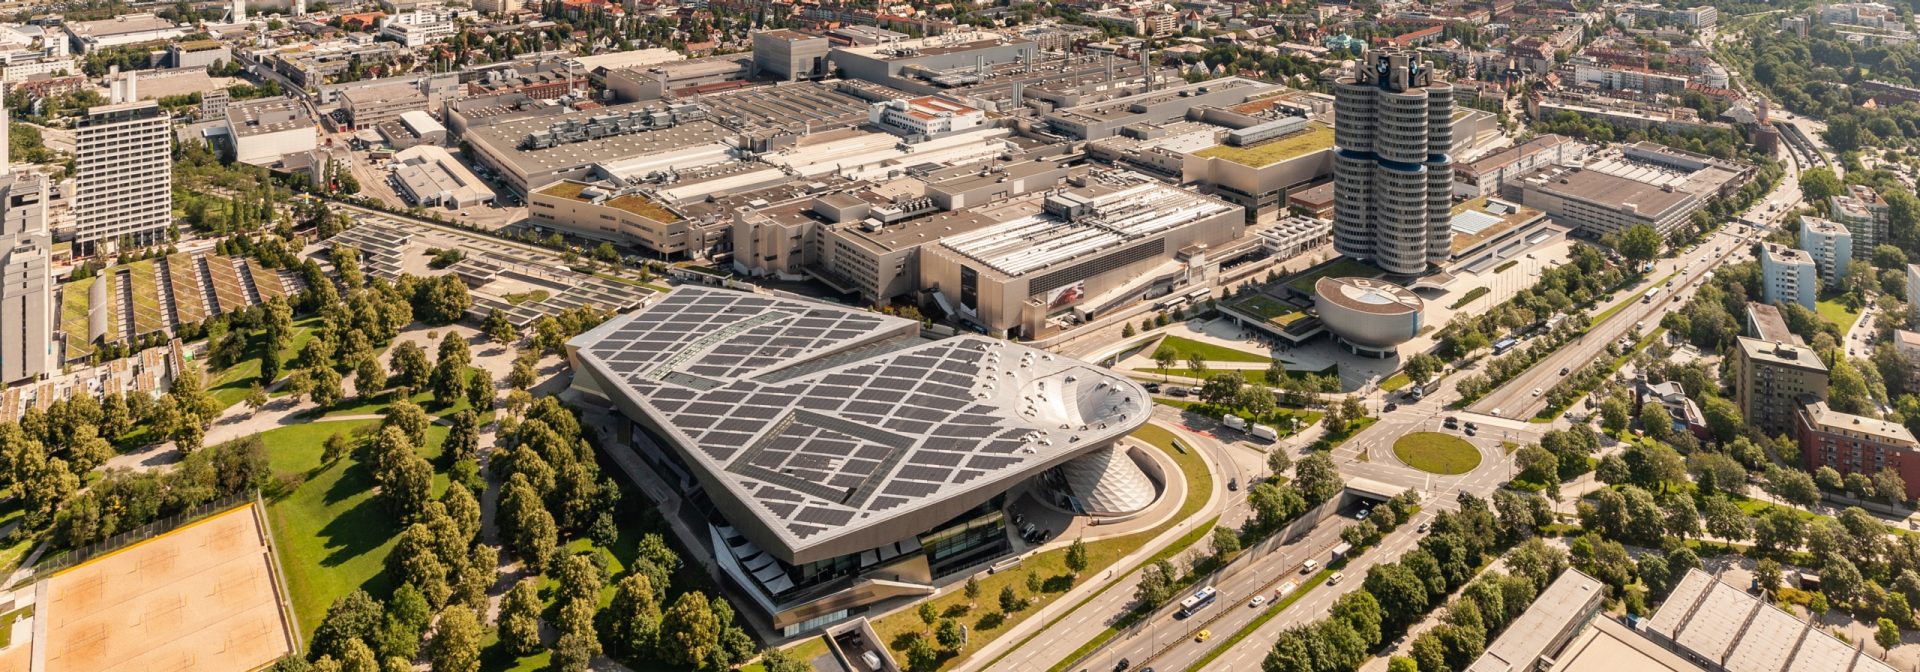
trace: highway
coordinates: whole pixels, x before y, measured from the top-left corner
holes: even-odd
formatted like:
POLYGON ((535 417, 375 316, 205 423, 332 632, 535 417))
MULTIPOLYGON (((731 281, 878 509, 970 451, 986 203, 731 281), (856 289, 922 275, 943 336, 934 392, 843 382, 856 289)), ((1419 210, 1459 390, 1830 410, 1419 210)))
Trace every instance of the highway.
MULTIPOLYGON (((1617 340, 1643 322, 1646 330, 1656 329, 1661 315, 1683 306, 1692 295, 1695 283, 1716 266, 1750 259, 1751 244, 1741 240, 1752 235, 1751 229, 1736 223, 1722 226, 1687 253, 1657 262, 1647 282, 1659 282, 1676 271, 1680 274, 1649 303, 1633 298, 1639 289, 1622 290, 1615 298, 1620 301, 1635 300, 1572 343, 1563 347, 1470 406, 1471 412, 1525 420, 1545 407, 1546 392, 1562 379, 1560 372, 1564 369, 1570 372, 1601 358, 1608 343, 1617 340)), ((1751 208, 1749 212, 1769 214, 1790 212, 1802 202, 1797 180, 1797 164, 1790 163, 1790 171, 1781 178, 1774 191, 1751 208)))
MULTIPOLYGON (((1183 596, 1198 590, 1203 585, 1213 585, 1221 594, 1216 603, 1185 619, 1177 618, 1178 603, 1170 604, 1129 632, 1122 635, 1074 669, 1111 670, 1124 658, 1135 668, 1153 667, 1157 670, 1182 670, 1272 606, 1275 588, 1287 580, 1303 582, 1311 575, 1301 573, 1302 563, 1311 558, 1325 564, 1332 548, 1340 543, 1339 533, 1355 521, 1344 512, 1320 523, 1296 543, 1284 544, 1285 539, 1275 538, 1246 552, 1261 556, 1242 564, 1231 575, 1217 576, 1190 588, 1183 596), (1195 634, 1206 629, 1217 639, 1205 644, 1194 642, 1195 634), (1269 598, 1261 608, 1248 608, 1248 601, 1257 594, 1269 598)), ((1358 584, 1359 575, 1350 575, 1348 584, 1358 584)), ((1254 669, 1258 664, 1248 668, 1226 667, 1222 669, 1254 669)), ((1288 612, 1300 613, 1297 605, 1288 612)))

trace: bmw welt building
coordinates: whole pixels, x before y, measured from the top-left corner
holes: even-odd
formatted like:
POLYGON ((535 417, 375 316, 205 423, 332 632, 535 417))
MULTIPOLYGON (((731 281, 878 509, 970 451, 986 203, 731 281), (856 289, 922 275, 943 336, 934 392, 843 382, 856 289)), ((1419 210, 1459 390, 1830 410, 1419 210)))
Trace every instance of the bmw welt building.
POLYGON ((1014 532, 1003 514, 1009 490, 1032 479, 1052 497, 1088 514, 1116 506, 1140 510, 1154 497, 1134 491, 1153 485, 1115 443, 1148 419, 1150 400, 1139 385, 1087 363, 972 334, 935 341, 923 337, 918 322, 831 304, 722 289, 680 287, 644 309, 613 319, 567 344, 576 390, 605 400, 627 417, 642 455, 704 515, 717 563, 786 634, 799 634, 860 613, 879 601, 932 593, 937 580, 981 566, 1015 550, 1014 532))

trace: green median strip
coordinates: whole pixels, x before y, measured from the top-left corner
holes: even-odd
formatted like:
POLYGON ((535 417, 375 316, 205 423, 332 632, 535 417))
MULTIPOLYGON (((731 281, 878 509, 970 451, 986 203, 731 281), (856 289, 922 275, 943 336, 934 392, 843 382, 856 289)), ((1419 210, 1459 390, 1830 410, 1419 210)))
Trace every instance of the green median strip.
POLYGON ((1664 287, 1667 282, 1680 274, 1676 271, 1655 282, 1654 284, 1635 293, 1626 300, 1622 301, 1594 316, 1590 323, 1589 329, 1596 327, 1626 307, 1641 300, 1644 296, 1654 289, 1664 287))
POLYGON ((1253 620, 1209 651, 1203 657, 1187 668, 1187 672, 1194 672, 1207 669, 1212 662, 1242 640, 1249 636, 1320 584, 1335 572, 1331 569, 1322 569, 1295 591, 1267 608, 1253 620))

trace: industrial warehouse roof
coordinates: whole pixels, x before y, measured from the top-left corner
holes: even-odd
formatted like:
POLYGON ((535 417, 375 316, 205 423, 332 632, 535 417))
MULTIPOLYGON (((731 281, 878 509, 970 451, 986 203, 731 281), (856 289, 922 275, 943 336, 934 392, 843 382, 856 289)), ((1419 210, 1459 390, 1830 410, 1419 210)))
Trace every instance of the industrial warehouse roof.
POLYGON ((1383 315, 1397 315, 1421 311, 1424 302, 1409 289, 1386 281, 1359 277, 1323 277, 1315 283, 1315 295, 1320 299, 1350 310, 1383 315))
POLYGON ((1686 653, 1710 661, 1716 668, 1732 672, 1807 672, 1851 669, 1855 672, 1890 672, 1894 669, 1862 650, 1857 650, 1812 624, 1698 569, 1690 569, 1646 626, 1649 635, 1674 642, 1686 653))
POLYGON ((1136 241, 1234 210, 1238 207, 1155 182, 1137 180, 1112 173, 1103 178, 1110 183, 1095 183, 1086 191, 1070 191, 1047 197, 1044 211, 1017 217, 991 226, 946 237, 941 242, 945 247, 1009 276, 1017 276, 1136 241))
POLYGON ((901 529, 904 517, 939 503, 971 509, 1021 479, 1111 442, 1147 420, 1148 396, 1138 385, 1078 361, 989 338, 970 335, 932 342, 922 338, 914 321, 824 303, 689 286, 677 289, 646 308, 610 321, 570 342, 576 366, 612 401, 673 443, 730 521, 762 548, 792 562, 832 557, 908 538, 926 529, 901 529))

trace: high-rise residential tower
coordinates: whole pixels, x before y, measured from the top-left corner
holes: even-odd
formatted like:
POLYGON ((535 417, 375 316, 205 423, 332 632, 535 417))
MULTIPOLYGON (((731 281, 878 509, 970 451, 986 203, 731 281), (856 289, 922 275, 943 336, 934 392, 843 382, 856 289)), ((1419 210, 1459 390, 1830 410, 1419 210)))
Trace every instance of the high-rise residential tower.
POLYGON ((55 371, 52 332, 54 326, 51 272, 51 241, 46 218, 48 184, 44 176, 34 172, 20 172, 0 179, 0 203, 4 203, 4 216, 0 218, 0 383, 8 384, 35 379, 55 371))
MULTIPOLYGON (((110 104, 91 108, 75 128, 76 180, 73 209, 76 222, 75 255, 88 256, 99 253, 98 244, 124 242, 138 247, 164 242, 171 219, 172 197, 168 118, 154 101, 110 104)), ((132 81, 127 81, 125 99, 131 99, 132 81)))
POLYGON ((1351 76, 1340 78, 1336 84, 1334 245, 1339 254, 1369 261, 1392 274, 1418 275, 1447 260, 1450 252, 1452 116, 1454 111, 1453 86, 1433 78, 1431 70, 1414 52, 1386 49, 1369 52, 1351 76))

